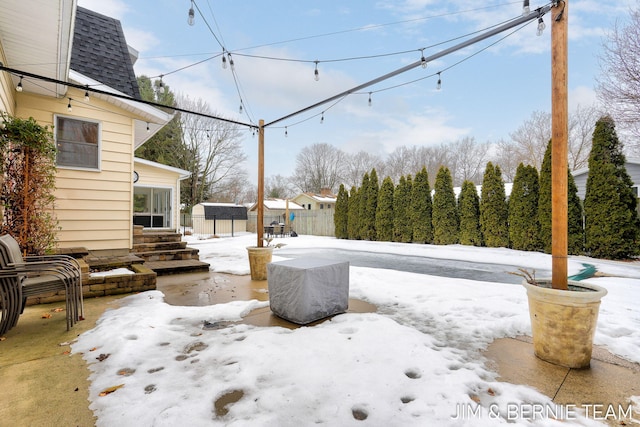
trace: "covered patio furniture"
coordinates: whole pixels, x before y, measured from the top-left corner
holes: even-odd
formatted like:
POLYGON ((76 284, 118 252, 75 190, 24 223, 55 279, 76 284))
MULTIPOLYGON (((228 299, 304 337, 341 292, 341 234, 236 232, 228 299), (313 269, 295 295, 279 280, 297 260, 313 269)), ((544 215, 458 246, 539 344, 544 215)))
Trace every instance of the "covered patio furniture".
POLYGON ((79 263, 74 258, 65 255, 33 256, 23 257, 18 242, 9 234, 0 236, 0 260, 2 271, 17 275, 21 285, 21 300, 18 315, 22 313, 27 297, 57 292, 61 290, 65 291, 67 330, 84 316, 83 309, 81 271, 79 263))

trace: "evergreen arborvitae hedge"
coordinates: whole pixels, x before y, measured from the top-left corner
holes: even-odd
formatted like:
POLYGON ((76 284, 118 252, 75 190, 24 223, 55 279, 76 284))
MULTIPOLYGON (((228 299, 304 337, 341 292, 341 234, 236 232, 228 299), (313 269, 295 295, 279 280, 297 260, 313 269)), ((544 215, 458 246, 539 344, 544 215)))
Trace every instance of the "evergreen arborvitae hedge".
POLYGON ((433 239, 432 212, 432 205, 431 192, 426 167, 423 167, 421 171, 416 174, 412 187, 411 202, 411 220, 413 224, 413 242, 420 243, 431 243, 433 239))
POLYGON ((390 177, 387 176, 383 181, 381 186, 379 192, 376 216, 376 226, 377 240, 382 241, 393 241, 394 233, 394 184, 390 177))
POLYGON ((394 241, 408 243, 412 241, 412 227, 410 215, 410 202, 412 182, 409 175, 407 179, 402 175, 394 192, 394 241))
POLYGON ((360 188, 358 192, 359 198, 359 209, 358 218, 359 224, 358 239, 367 239, 368 224, 366 218, 367 202, 369 195, 369 185, 370 181, 368 172, 363 177, 362 183, 360 188))
POLYGON ((578 190, 573 176, 569 171, 568 176, 568 254, 575 255, 579 255, 584 253, 584 239, 583 216, 583 211, 582 204, 577 194, 578 190))
MULTIPOLYGON (((552 213, 551 191, 551 141, 549 141, 545 153, 540 172, 539 181, 538 220, 540 228, 540 241, 541 249, 547 253, 551 253, 552 245, 552 221, 551 217, 552 213)), ((568 254, 577 255, 584 253, 584 243, 583 214, 582 203, 577 194, 577 188, 573 176, 569 170, 568 175, 568 254)))
POLYGON ((459 220, 456 203, 455 192, 454 194, 451 174, 448 168, 441 166, 437 174, 434 187, 435 191, 433 198, 433 213, 432 218, 434 234, 434 243, 443 245, 459 243, 459 220))
POLYGON ((529 251, 534 251, 540 248, 539 240, 538 205, 539 188, 538 185, 538 174, 535 167, 528 165, 526 166, 520 163, 517 169, 508 205, 509 209, 508 216, 510 244, 513 249, 529 251))
POLYGON ((589 172, 587 180, 584 206, 585 218, 585 249, 591 256, 600 258, 621 259, 628 258, 637 254, 638 219, 636 209, 636 197, 632 190, 633 183, 626 171, 624 164, 626 160, 616 133, 613 119, 606 116, 597 121, 594 132, 591 151, 589 159, 589 172))
POLYGON ((377 173, 374 167, 370 173, 367 191, 367 195, 363 220, 363 239, 374 241, 377 237, 376 232, 376 215, 379 189, 377 173))
POLYGON ((542 250, 546 253, 551 253, 552 242, 551 209, 552 202, 551 201, 551 141, 549 141, 546 148, 539 176, 539 192, 537 212, 538 221, 540 229, 539 228, 540 245, 542 250))
POLYGON ((334 219, 335 237, 339 239, 348 239, 348 222, 349 200, 348 194, 343 184, 341 184, 337 196, 334 214, 334 219))
POLYGON ((480 228, 479 215, 479 197, 477 193, 476 187, 471 181, 465 180, 462 185, 460 194, 458 198, 458 210, 460 218, 460 243, 465 245, 482 246, 482 236, 480 228))
POLYGON ((504 184, 501 175, 501 169, 497 166, 494 167, 492 163, 488 161, 483 178, 480 203, 480 221, 484 244, 489 247, 508 247, 508 206, 506 200, 504 184))
POLYGON ((351 189, 348 201, 348 222, 347 227, 348 239, 355 240, 360 240, 360 231, 359 208, 360 205, 359 200, 359 191, 354 185, 351 189))

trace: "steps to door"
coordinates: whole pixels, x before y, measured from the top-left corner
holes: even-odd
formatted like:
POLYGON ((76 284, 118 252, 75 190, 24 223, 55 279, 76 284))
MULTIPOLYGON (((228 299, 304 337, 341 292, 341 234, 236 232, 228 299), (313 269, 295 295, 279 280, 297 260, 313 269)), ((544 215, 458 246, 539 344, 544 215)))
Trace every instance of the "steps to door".
POLYGON ((144 265, 154 271, 159 275, 177 274, 191 272, 204 272, 209 271, 210 264, 199 260, 199 250, 187 247, 186 242, 181 242, 181 234, 173 232, 153 231, 143 230, 142 226, 134 226, 133 245, 131 252, 144 260, 144 265))

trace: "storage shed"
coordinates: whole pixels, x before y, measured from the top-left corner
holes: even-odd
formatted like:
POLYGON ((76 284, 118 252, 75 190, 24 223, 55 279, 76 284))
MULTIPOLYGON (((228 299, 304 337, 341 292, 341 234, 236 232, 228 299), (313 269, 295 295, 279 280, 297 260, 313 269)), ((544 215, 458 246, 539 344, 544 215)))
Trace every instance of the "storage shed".
POLYGON ((247 210, 245 206, 238 205, 230 203, 200 203, 192 207, 192 224, 194 234, 207 235, 232 235, 235 233, 247 231, 247 210))

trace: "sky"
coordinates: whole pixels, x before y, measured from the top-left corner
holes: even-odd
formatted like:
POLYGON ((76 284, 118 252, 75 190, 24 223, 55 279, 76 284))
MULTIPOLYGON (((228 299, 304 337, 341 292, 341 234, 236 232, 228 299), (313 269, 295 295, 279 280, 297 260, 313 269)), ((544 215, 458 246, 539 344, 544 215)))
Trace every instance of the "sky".
MULTIPOLYGON (((335 1, 313 2, 283 1, 229 1, 195 0, 195 25, 188 26, 189 0, 160 0, 150 3, 142 0, 78 0, 79 5, 121 20, 128 44, 140 52, 135 74, 162 78, 174 92, 205 100, 214 112, 226 118, 254 125, 261 119, 269 123, 419 60, 423 52, 427 57, 460 42, 462 37, 522 15, 522 1, 490 0, 484 3, 470 0, 335 1), (232 54, 235 72, 222 68, 221 55, 223 50, 232 54), (317 61, 319 80, 313 79, 317 61)), ((265 175, 292 176, 296 156, 305 146, 326 142, 350 154, 363 150, 384 157, 400 146, 435 146, 470 136, 481 142, 504 140, 536 111, 551 111, 550 14, 543 18, 547 27, 541 36, 536 36, 536 21, 516 32, 512 30, 429 63, 425 69, 419 67, 342 99, 269 126, 265 131, 265 175), (439 71, 442 89, 436 90, 439 71)), ((624 23, 636 1, 599 2, 595 0, 571 0, 568 7, 569 25, 569 107, 593 105, 596 101, 595 88, 600 69, 598 57, 604 38, 617 22, 624 23)), ((247 127, 243 127, 242 145, 248 158, 246 166, 251 178, 256 178, 258 137, 247 127)), ((547 4, 532 0, 531 10, 547 4)))
MULTIPOLYGON (((98 426, 285 426, 492 426, 502 424, 534 426, 600 426, 603 418, 586 417, 580 401, 574 408, 554 405, 549 397, 528 386, 498 381, 498 376, 481 353, 494 339, 531 334, 525 287, 520 285, 450 278, 381 269, 350 266, 349 296, 378 306, 375 313, 342 313, 316 325, 292 329, 235 323, 254 309, 268 306, 268 302, 255 300, 191 307, 168 305, 161 291, 148 291, 124 298, 101 316, 95 328, 80 335, 71 345, 72 352, 83 356, 91 370, 89 398, 98 426), (215 400, 234 391, 238 401, 227 406, 228 414, 216 416, 215 400), (547 412, 533 419, 522 416, 536 405, 547 412), (468 408, 471 415, 462 420, 454 418, 461 408, 468 408), (563 420, 552 420, 548 414, 565 410, 563 420), (115 386, 122 386, 102 397, 100 393, 115 386), (216 328, 204 328, 205 323, 220 325, 216 328)), ((576 257, 569 257, 569 274, 577 273, 585 261, 593 264, 606 276, 584 280, 606 288, 609 293, 602 299, 594 343, 631 362, 640 363, 640 268, 635 264, 576 257)), ((301 236, 280 239, 293 249, 341 249, 484 262, 494 260, 531 269, 549 269, 551 255, 498 248, 480 248, 460 245, 442 246, 342 240, 328 237, 301 236)), ((255 235, 248 234, 199 241, 194 236, 184 237, 217 272, 249 274, 246 247, 254 243, 255 235)), ((640 396, 631 396, 636 421, 640 419, 640 396)), ((275 250, 274 261, 284 260, 275 250)))

